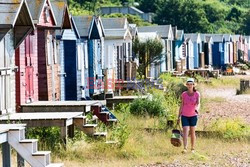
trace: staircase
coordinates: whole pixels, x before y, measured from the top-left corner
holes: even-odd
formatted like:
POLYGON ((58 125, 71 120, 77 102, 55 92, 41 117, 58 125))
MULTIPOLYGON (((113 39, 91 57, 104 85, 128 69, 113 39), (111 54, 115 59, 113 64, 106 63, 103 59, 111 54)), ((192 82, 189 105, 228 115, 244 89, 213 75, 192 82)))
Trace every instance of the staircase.
POLYGON ((110 124, 117 123, 118 120, 117 119, 114 115, 114 114, 109 111, 108 108, 101 104, 98 104, 91 106, 91 110, 93 113, 95 115, 103 122, 106 124, 110 124))
MULTIPOLYGON (((101 104, 102 103, 98 103, 98 104, 91 106, 91 111, 93 111, 93 114, 97 116, 100 120, 106 124, 110 124, 117 123, 118 119, 115 116, 106 106, 101 104)), ((92 100, 92 99, 88 97, 87 100, 92 100)))
POLYGON ((73 118, 74 124, 76 126, 86 134, 90 136, 99 137, 105 137, 107 136, 107 132, 97 132, 97 124, 88 124, 87 121, 87 117, 85 116, 78 116, 73 118))
POLYGON ((64 164, 59 164, 51 163, 50 160, 50 151, 38 151, 37 146, 38 139, 25 139, 25 127, 16 127, 18 128, 11 129, 9 130, 8 135, 8 141, 11 146, 17 151, 19 155, 33 167, 62 167, 63 165, 64 164))

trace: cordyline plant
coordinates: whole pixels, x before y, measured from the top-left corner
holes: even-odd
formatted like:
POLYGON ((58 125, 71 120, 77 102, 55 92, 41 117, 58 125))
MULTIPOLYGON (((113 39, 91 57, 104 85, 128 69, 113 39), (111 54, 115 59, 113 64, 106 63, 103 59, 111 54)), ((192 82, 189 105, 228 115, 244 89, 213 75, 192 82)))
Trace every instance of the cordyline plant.
POLYGON ((139 57, 140 66, 139 64, 138 72, 141 78, 142 78, 143 75, 145 80, 146 78, 146 72, 148 66, 149 68, 149 65, 155 62, 160 62, 162 54, 163 46, 160 40, 158 39, 148 39, 144 42, 139 41, 139 40, 137 37, 133 42, 133 49, 138 59, 139 57))

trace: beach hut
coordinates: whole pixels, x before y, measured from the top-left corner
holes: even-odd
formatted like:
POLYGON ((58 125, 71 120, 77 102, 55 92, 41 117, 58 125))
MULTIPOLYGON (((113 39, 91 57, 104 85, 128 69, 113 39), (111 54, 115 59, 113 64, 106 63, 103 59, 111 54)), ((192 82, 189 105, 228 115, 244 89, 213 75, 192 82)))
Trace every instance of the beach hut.
POLYGON ((57 47, 55 35, 55 31, 57 23, 52 6, 50 0, 43 0, 37 1, 31 0, 27 0, 28 5, 36 28, 36 41, 38 46, 36 51, 38 55, 38 91, 39 89, 38 96, 39 101, 51 101, 60 100, 60 83, 59 68, 60 68, 58 59, 57 54, 57 47))
POLYGON ((248 40, 248 61, 250 61, 250 36, 246 36, 246 37, 248 40))
POLYGON ((101 18, 96 16, 73 16, 77 28, 79 32, 81 38, 81 42, 85 43, 83 47, 85 51, 85 62, 87 62, 85 68, 89 69, 88 70, 86 74, 85 72, 85 77, 87 84, 86 83, 87 86, 85 90, 88 91, 89 96, 92 97, 99 99, 103 99, 104 97, 104 77, 103 73, 104 63, 104 36, 105 38, 104 29, 102 23, 101 18), (86 52, 86 48, 87 50, 89 52, 86 52))
MULTIPOLYGON (((105 31, 105 39, 104 37, 105 42, 104 46, 105 50, 105 57, 104 61, 105 67, 104 65, 105 73, 105 82, 106 94, 112 94, 112 93, 115 89, 115 82, 118 81, 124 81, 133 80, 132 75, 127 75, 131 73, 131 65, 129 64, 132 60, 132 41, 133 37, 131 33, 131 28, 130 30, 129 24, 126 18, 103 18, 102 20, 104 29, 105 31)), ((136 30, 134 30, 134 35, 136 35, 136 30)))
POLYGON ((238 57, 239 51, 239 45, 240 39, 240 35, 232 35, 232 41, 233 45, 232 43, 233 47, 233 64, 234 64, 238 61, 239 55, 238 57))
POLYGON ((243 36, 243 59, 246 63, 247 62, 250 60, 248 57, 249 42, 249 38, 247 36, 243 36))
POLYGON ((217 69, 222 69, 220 68, 224 65, 225 55, 225 38, 223 34, 206 34, 209 35, 213 38, 213 41, 214 43, 212 48, 213 58, 213 67, 217 69))
POLYGON ((160 61, 161 63, 161 68, 160 72, 168 72, 173 71, 173 43, 174 37, 171 25, 160 25, 158 26, 150 26, 138 27, 138 32, 157 32, 160 36, 164 44, 164 48, 162 54, 163 55, 160 61))
POLYGON ((186 68, 190 70, 194 69, 194 54, 193 47, 193 43, 191 39, 192 38, 185 38, 184 44, 186 61, 186 68))
POLYGON ((232 37, 230 34, 224 34, 224 62, 222 62, 222 65, 225 66, 225 65, 230 63, 230 57, 232 57, 231 53, 232 37))
POLYGON ((62 48, 60 52, 61 62, 61 70, 64 74, 61 79, 61 91, 63 95, 61 98, 63 100, 81 100, 89 96, 87 92, 86 93, 87 82, 85 76, 88 71, 86 67, 86 56, 88 56, 87 51, 87 43, 82 42, 81 39, 79 32, 77 28, 73 17, 72 16, 71 20, 73 28, 70 30, 64 30, 61 37, 62 44, 62 48))
MULTIPOLYGON (((19 99, 16 99, 16 95, 20 97, 20 93, 25 94, 25 92, 19 92, 20 90, 16 89, 16 80, 15 78, 21 75, 24 75, 25 69, 25 54, 23 54, 23 66, 22 64, 23 69, 16 67, 15 63, 19 66, 19 59, 15 59, 15 49, 19 47, 20 45, 25 39, 34 29, 34 27, 30 13, 25 0, 18 0, 14 2, 10 0, 4 0, 6 1, 1 1, 0 6, 0 17, 2 18, 0 21, 0 115, 5 114, 12 113, 16 111, 16 100, 19 104, 19 99), (16 76, 14 73, 20 70, 16 76)), ((26 76, 23 76, 22 80, 22 84, 26 84, 26 76)), ((25 101, 25 95, 22 99, 25 101)), ((29 59, 26 60, 29 61, 29 59)))
POLYGON ((190 38, 191 39, 193 44, 194 58, 194 68, 196 68, 196 69, 200 67, 201 67, 200 64, 200 58, 202 51, 202 45, 201 38, 199 33, 192 33, 190 34, 185 34, 184 37, 186 39, 190 38))
POLYGON ((84 62, 84 54, 83 43, 81 43, 79 31, 78 31, 75 23, 73 17, 70 16, 67 5, 63 0, 59 1, 53 1, 52 4, 54 11, 56 11, 55 15, 57 21, 59 27, 60 24, 61 30, 56 30, 56 37, 58 40, 59 45, 60 69, 61 99, 62 101, 67 100, 80 100, 85 97, 85 86, 84 77, 85 73, 84 62), (61 8, 61 13, 59 12, 61 6, 64 6, 63 11, 61 8))
POLYGON ((212 54, 213 39, 210 35, 202 34, 201 33, 202 49, 204 53, 204 65, 208 66, 212 66, 213 63, 212 58, 213 52, 212 54))
POLYGON ((103 18, 102 20, 106 36, 105 37, 105 51, 106 49, 105 56, 105 61, 104 61, 106 65, 108 64, 112 64, 113 67, 111 67, 105 66, 105 69, 115 68, 114 73, 116 81, 117 80, 129 80, 126 76, 126 63, 132 60, 132 37, 127 19, 128 18, 103 18), (113 51, 111 49, 109 53, 107 48, 111 46, 113 46, 113 51), (111 62, 109 63, 107 62, 111 59, 111 62), (112 52, 115 55, 109 54, 112 52), (112 62, 111 58, 115 61, 112 62))
POLYGON ((173 42, 174 50, 173 55, 174 55, 173 59, 174 58, 173 62, 175 71, 183 72, 186 68, 185 57, 183 55, 183 51, 184 35, 184 31, 182 30, 178 30, 177 27, 173 27, 174 40, 173 42))

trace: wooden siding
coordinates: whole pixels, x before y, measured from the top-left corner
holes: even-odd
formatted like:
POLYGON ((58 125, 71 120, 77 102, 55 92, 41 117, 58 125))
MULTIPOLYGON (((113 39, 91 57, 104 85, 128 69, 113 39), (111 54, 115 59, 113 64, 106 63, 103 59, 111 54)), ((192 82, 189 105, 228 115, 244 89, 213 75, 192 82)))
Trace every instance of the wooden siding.
POLYGON ((43 30, 38 30, 38 64, 38 77, 39 95, 39 100, 48 100, 48 93, 47 76, 46 62, 45 49, 45 31, 43 30))
POLYGON ((48 101, 55 100, 60 100, 60 78, 59 74, 60 68, 58 61, 59 63, 59 58, 57 48, 58 48, 55 44, 56 40, 54 38, 54 30, 47 30, 39 29, 38 32, 38 46, 39 44, 38 51, 38 62, 39 78, 39 100, 50 100, 48 101))
POLYGON ((43 27, 49 26, 47 27, 53 26, 55 25, 55 21, 53 17, 52 12, 50 9, 53 7, 49 6, 48 0, 47 1, 44 8, 40 18, 39 21, 38 25, 45 26, 43 27))
POLYGON ((16 50, 15 59, 16 57, 16 66, 18 66, 18 71, 16 74, 16 95, 17 111, 20 111, 20 105, 24 104, 28 102, 38 101, 38 66, 37 47, 37 33, 38 32, 34 31, 34 35, 28 35, 26 38, 16 50), (26 89, 28 82, 27 84, 26 75, 27 77, 26 68, 32 67, 33 69, 33 74, 30 78, 29 76, 32 86, 33 92, 29 92, 33 95, 29 97, 26 96, 26 89), (26 64, 25 49, 30 49, 30 66, 26 64), (30 40, 30 45, 26 47, 26 40, 30 40))
POLYGON ((85 64, 84 59, 84 50, 83 43, 80 42, 80 40, 77 40, 77 69, 77 100, 81 100, 83 96, 84 97, 85 97, 85 93, 84 89, 85 85, 84 70, 85 72, 84 62, 85 64))
POLYGON ((61 96, 60 100, 63 101, 65 100, 65 76, 66 74, 64 68, 65 68, 64 63, 64 45, 63 41, 60 41, 59 47, 59 51, 60 55, 59 54, 60 58, 60 64, 61 68, 60 72, 60 76, 61 84, 60 82, 61 88, 61 96))
POLYGON ((0 60, 0 95, 1 93, 0 100, 0 114, 3 114, 15 112, 15 107, 16 99, 15 101, 16 94, 15 87, 16 89, 15 82, 15 75, 14 71, 15 63, 15 59, 14 52, 15 54, 14 46, 14 42, 13 30, 10 30, 0 42, 0 55, 2 56, 0 60))

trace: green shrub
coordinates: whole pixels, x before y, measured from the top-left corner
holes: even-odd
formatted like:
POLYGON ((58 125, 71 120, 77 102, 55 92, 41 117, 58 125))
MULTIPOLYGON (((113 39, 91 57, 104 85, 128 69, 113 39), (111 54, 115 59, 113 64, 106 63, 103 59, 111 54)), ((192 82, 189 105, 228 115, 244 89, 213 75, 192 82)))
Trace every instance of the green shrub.
POLYGON ((37 127, 35 128, 27 128, 26 130, 26 134, 27 138, 34 138, 39 140, 39 148, 44 150, 48 149, 51 150, 55 150, 63 144, 63 140, 60 135, 60 128, 56 127, 37 127))
POLYGON ((208 128, 212 130, 212 131, 216 131, 219 132, 224 139, 238 139, 238 140, 242 139, 246 139, 250 137, 250 126, 246 124, 240 120, 239 119, 235 120, 229 119, 220 119, 211 124, 212 125, 208 128))
POLYGON ((179 98, 181 95, 183 91, 187 90, 186 86, 182 83, 185 83, 184 79, 187 80, 184 78, 180 78, 171 76, 171 74, 167 73, 165 73, 161 75, 160 78, 161 79, 164 86, 166 87, 168 93, 169 91, 172 96, 173 92, 174 92, 177 97, 179 98))
POLYGON ((157 95, 152 95, 154 96, 145 99, 139 98, 133 101, 130 106, 130 111, 133 115, 137 115, 146 116, 146 115, 153 116, 161 116, 165 115, 165 109, 163 104, 165 99, 164 98, 164 97, 157 95))

